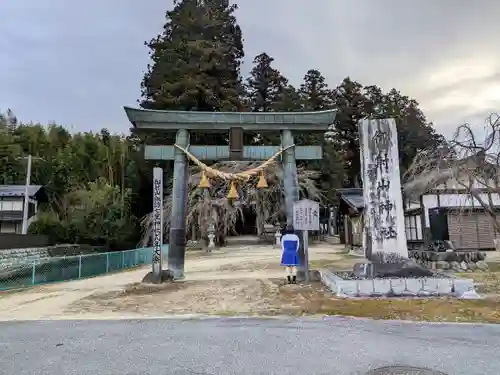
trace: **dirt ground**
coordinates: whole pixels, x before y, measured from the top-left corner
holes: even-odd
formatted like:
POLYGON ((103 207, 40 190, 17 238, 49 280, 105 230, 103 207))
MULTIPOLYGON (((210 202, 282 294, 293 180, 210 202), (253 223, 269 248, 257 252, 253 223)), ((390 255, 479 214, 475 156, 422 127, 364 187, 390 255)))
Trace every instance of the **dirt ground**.
MULTIPOLYGON (((146 267, 95 278, 41 286, 19 291, 0 293, 0 320, 79 319, 109 319, 170 316, 193 314, 228 315, 340 315, 390 319, 437 321, 483 322, 500 323, 500 264, 495 253, 490 258, 490 272, 474 272, 461 275, 476 280, 478 292, 487 298, 479 300, 463 300, 444 298, 341 299, 335 297, 318 282, 307 285, 289 285, 284 282, 284 272, 279 265, 280 251, 269 246, 247 246, 236 248, 228 248, 208 254, 203 252, 189 252, 186 262, 186 281, 155 285, 141 284, 142 277, 150 270, 146 267)), ((360 258, 348 255, 339 245, 322 244, 310 247, 310 261, 312 269, 330 266, 338 270, 349 270, 360 258)))
MULTIPOLYGON (((188 253, 186 264, 186 281, 157 286, 140 284, 143 277, 149 270, 148 266, 124 272, 94 278, 34 287, 26 290, 0 293, 0 320, 21 320, 91 318, 98 319, 140 316, 155 316, 167 314, 205 313, 216 314, 258 313, 271 312, 283 305, 276 300, 281 288, 304 289, 299 286, 282 285, 284 278, 284 271, 279 265, 280 251, 269 246, 247 246, 236 248, 227 248, 207 254, 201 251, 188 253)), ((310 260, 312 266, 331 265, 341 268, 349 269, 359 258, 346 255, 341 246, 323 244, 310 247, 310 260)))

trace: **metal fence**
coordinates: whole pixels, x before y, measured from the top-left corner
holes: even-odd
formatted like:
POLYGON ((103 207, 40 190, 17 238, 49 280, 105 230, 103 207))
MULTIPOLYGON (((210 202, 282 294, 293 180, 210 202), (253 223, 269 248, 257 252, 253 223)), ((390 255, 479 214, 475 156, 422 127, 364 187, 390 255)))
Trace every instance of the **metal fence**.
MULTIPOLYGON (((0 290, 16 288, 48 283, 73 280, 91 277, 128 269, 147 264, 151 264, 152 260, 152 248, 141 248, 132 250, 63 257, 39 258, 27 258, 0 262, 0 290)), ((163 253, 165 258, 168 251, 168 245, 164 245, 163 253)))

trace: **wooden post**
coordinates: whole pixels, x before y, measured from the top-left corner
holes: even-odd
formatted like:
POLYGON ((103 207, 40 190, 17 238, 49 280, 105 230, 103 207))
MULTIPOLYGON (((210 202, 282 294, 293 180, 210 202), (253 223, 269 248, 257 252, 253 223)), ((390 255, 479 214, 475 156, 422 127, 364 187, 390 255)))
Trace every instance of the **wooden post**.
POLYGON ((234 161, 238 161, 243 159, 243 129, 239 127, 233 127, 235 128, 230 128, 229 133, 229 147, 230 159, 234 161))

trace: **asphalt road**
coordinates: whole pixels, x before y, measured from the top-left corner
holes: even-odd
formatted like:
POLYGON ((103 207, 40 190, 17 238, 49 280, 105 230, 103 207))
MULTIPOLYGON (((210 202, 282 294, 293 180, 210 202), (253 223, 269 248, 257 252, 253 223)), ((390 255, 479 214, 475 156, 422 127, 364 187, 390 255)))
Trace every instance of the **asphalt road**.
MULTIPOLYGON (((101 321, 49 321, 0 323, 0 374, 16 375, 31 374, 63 375, 80 374, 98 375, 103 374, 136 375, 141 374, 167 374, 182 375, 202 374, 233 375, 274 374, 321 375, 364 374, 373 368, 396 364, 429 367, 449 374, 482 375, 500 373, 500 326, 485 325, 423 324, 362 320, 342 318, 312 319, 296 319, 209 318, 203 319, 168 319, 101 321)), ((418 372, 406 372, 413 375, 418 372)))

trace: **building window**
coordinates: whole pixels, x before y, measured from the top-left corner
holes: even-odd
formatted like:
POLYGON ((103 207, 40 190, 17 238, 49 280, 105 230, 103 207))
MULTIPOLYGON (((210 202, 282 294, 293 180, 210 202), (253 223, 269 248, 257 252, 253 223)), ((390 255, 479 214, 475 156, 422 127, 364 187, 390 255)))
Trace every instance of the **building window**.
POLYGON ((423 239, 422 229, 421 224, 420 217, 417 215, 413 215, 411 216, 406 216, 405 219, 405 224, 406 234, 407 240, 412 241, 419 241, 423 239))
POLYGON ((13 202, 12 208, 13 206, 13 211, 22 211, 23 209, 23 202, 21 201, 13 201, 12 204, 13 202))
POLYGON ((6 200, 0 201, 0 211, 22 211, 23 209, 23 200, 21 199, 19 200, 6 200))
POLYGON ((0 225, 0 233, 16 233, 16 223, 12 222, 1 222, 0 225))

